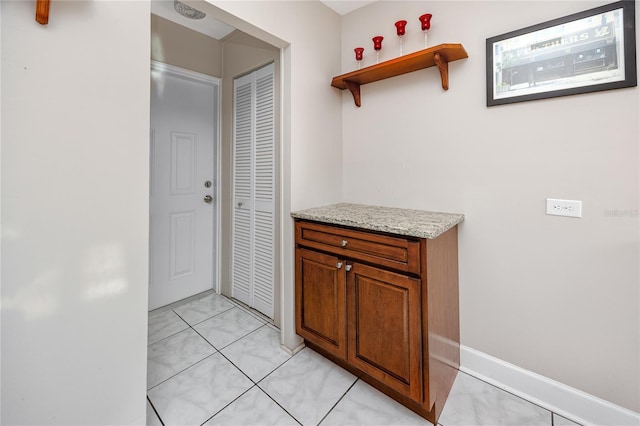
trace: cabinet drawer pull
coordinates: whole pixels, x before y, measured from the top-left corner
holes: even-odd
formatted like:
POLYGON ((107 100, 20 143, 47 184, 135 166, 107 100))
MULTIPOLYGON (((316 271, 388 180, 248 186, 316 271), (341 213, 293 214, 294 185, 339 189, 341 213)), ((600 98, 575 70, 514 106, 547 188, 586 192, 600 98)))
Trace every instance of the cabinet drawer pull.
POLYGON ((342 267, 342 262, 337 262, 336 266, 338 270, 339 269, 342 267))
POLYGON ((346 247, 348 243, 348 241, 346 240, 342 240, 341 242, 341 246, 344 247, 346 247))
POLYGON ((347 272, 351 271, 352 267, 352 266, 353 265, 347 264, 345 268, 345 269, 347 272))

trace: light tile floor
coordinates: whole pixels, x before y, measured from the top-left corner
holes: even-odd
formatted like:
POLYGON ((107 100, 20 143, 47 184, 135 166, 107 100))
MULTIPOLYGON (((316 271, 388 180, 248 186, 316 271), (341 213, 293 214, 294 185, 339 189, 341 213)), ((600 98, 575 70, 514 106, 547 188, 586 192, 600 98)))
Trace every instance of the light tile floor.
MULTIPOLYGON (((253 425, 311 425, 334 426, 343 425, 390 426, 429 425, 430 423, 333 363, 307 348, 291 357, 280 348, 279 331, 258 314, 223 296, 209 292, 192 299, 149 313, 147 392, 147 425, 219 425, 230 426, 253 425)), ((507 425, 576 426, 576 424, 549 411, 464 373, 460 372, 439 421, 440 426, 507 425)))

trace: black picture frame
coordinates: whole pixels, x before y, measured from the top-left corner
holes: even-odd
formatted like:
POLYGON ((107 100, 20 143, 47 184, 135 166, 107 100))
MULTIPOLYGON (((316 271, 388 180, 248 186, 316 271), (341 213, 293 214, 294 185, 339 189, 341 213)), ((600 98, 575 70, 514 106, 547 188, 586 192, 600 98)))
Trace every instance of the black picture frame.
POLYGON ((623 0, 486 39, 486 60, 487 106, 491 106, 599 91, 637 86, 635 14, 635 0, 623 0))

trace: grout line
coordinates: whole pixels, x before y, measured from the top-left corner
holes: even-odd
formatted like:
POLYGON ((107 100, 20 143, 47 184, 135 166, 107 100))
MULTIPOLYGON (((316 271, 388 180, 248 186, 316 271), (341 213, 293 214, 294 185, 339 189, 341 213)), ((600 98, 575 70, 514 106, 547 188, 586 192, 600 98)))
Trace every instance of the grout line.
POLYGON ((221 353, 218 351, 215 352, 205 357, 191 365, 179 371, 162 381, 158 383, 150 388, 147 389, 147 393, 151 390, 168 381, 173 378, 189 369, 190 369, 199 364, 218 353, 221 353))
MULTIPOLYGON (((257 381, 255 381, 248 376, 243 370, 229 359, 225 354, 220 351, 221 354, 231 363, 246 376, 255 384, 257 385, 265 379, 275 371, 282 366, 291 359, 294 355, 290 355, 288 359, 277 365, 260 379, 257 381)), ((239 339, 235 341, 237 342, 245 338, 256 332, 261 329, 270 325, 264 323, 264 325, 255 330, 239 339)), ((226 346, 225 349, 233 344, 233 343, 226 346)))
POLYGON ((231 401, 221 409, 215 413, 203 423, 203 424, 209 421, 223 410, 249 391, 255 387, 256 388, 267 396, 292 418, 299 424, 301 424, 292 414, 281 405, 263 389, 258 384, 290 359, 294 357, 293 356, 277 366, 261 379, 257 382, 250 377, 221 351, 223 349, 240 340, 256 332, 262 328, 269 325, 265 323, 256 329, 219 350, 218 353, 245 376, 253 385, 232 401, 231 401))
POLYGON ((238 337, 234 340, 221 347, 218 349, 210 342, 203 336, 199 333, 205 340, 220 352, 230 346, 248 336, 251 334, 264 326, 264 324, 263 324, 256 329, 249 332, 248 333, 238 337))
POLYGON ((165 425, 161 417, 157 411, 154 405, 150 399, 148 395, 147 396, 147 400, 148 402, 155 414, 158 419, 163 426, 165 425))
MULTIPOLYGON (((205 359, 211 356, 220 351, 214 346, 206 339, 196 330, 190 327, 180 332, 181 333, 186 331, 190 329, 203 339, 206 343, 210 345, 214 350, 214 352, 210 354, 188 366, 179 371, 167 378, 163 380, 147 390, 154 388, 160 384, 165 382, 171 378, 190 368, 205 359)), ((179 334, 177 332, 175 335, 179 334)), ((148 355, 148 350, 147 353, 148 355)))
POLYGON ((197 330, 193 327, 190 328, 197 334, 206 342, 213 348, 218 352, 220 352, 221 349, 219 349, 211 342, 197 330))
MULTIPOLYGON (((147 395, 147 399, 159 421, 164 426, 163 421, 149 397, 148 392, 158 386, 168 381, 187 370, 192 368, 214 355, 218 353, 235 368, 243 374, 252 384, 248 389, 215 413, 208 419, 204 423, 208 421, 253 388, 257 387, 259 391, 265 394, 299 424, 301 423, 270 396, 264 390, 257 386, 257 383, 252 379, 241 369, 222 353, 221 350, 256 332, 262 328, 270 325, 275 328, 272 322, 268 321, 243 307, 223 295, 219 295, 232 305, 225 310, 192 325, 181 316, 175 309, 215 293, 211 291, 207 291, 196 296, 173 304, 169 307, 161 308, 155 311, 153 315, 168 312, 172 312, 186 324, 186 328, 163 338, 153 343, 153 345, 178 334, 191 329, 214 349, 214 353, 207 356, 156 384, 146 390, 147 395), (241 311, 250 315, 261 323, 259 327, 240 337, 219 349, 196 329, 195 326, 227 312, 236 307, 241 311)), ((287 361, 292 358, 292 356, 284 362, 276 367, 265 376, 266 377, 281 366, 287 361)), ((148 344, 147 347, 152 346, 148 344)))
POLYGON ((303 424, 276 400, 267 392, 257 384, 256 383, 256 387, 269 398, 284 411, 296 422, 301 425, 303 424))
MULTIPOLYGON (((174 334, 173 336, 190 329, 192 330, 216 351, 191 365, 179 371, 167 378, 147 389, 147 392, 152 389, 176 376, 181 373, 201 362, 205 359, 208 358, 218 352, 253 383, 257 385, 257 382, 253 381, 250 377, 221 352, 224 349, 255 332, 268 325, 267 323, 264 323, 256 329, 226 345, 224 347, 218 348, 197 330, 186 322, 188 328, 174 334)), ((270 372, 267 376, 281 366, 283 364, 280 364, 270 372)), ((185 320, 176 313, 183 321, 185 320)), ((165 339, 161 339, 157 343, 165 339)), ((166 338, 172 337, 170 335, 166 338)))
POLYGON ((257 385, 257 382, 256 382, 250 377, 241 369, 236 365, 220 351, 219 352, 222 356, 223 357, 246 377, 252 382, 254 386, 257 385))
POLYGON ((154 342, 150 344, 148 343, 147 347, 148 347, 162 341, 166 339, 182 332, 188 329, 188 327, 191 327, 181 316, 173 311, 170 312, 172 312, 181 320, 187 325, 187 328, 180 330, 172 334, 154 342))
POLYGON ((213 289, 205 290, 205 291, 171 303, 167 305, 157 308, 147 313, 151 316, 169 311, 192 302, 203 298, 211 294, 216 294, 213 289))
POLYGON ((201 425, 202 426, 229 406, 239 399, 248 392, 255 387, 256 387, 255 382, 254 385, 250 387, 239 395, 239 396, 234 399, 217 411, 210 417, 204 421, 201 425))
POLYGON ((225 349, 234 344, 244 339, 257 332, 266 326, 268 325, 266 324, 262 324, 262 325, 246 334, 242 336, 220 349, 220 351, 223 349, 225 349))
POLYGON ((289 358, 275 368, 268 374, 257 382, 257 386, 258 385, 274 372, 284 365, 289 362, 296 356, 300 353, 302 352, 302 350, 294 354, 289 356, 289 358))
MULTIPOLYGON (((268 394, 265 390, 258 386, 258 382, 259 383, 285 363, 289 360, 287 360, 281 364, 280 364, 261 379, 257 382, 250 377, 239 367, 232 361, 219 349, 218 353, 237 369, 246 377, 250 380, 253 385, 248 389, 232 401, 230 402, 204 422, 205 423, 210 420, 223 410, 234 402, 242 396, 255 387, 260 391, 266 395, 280 407, 284 411, 290 416, 299 424, 301 424, 297 419, 268 394)), ((236 342, 249 335, 268 325, 269 324, 263 324, 262 326, 239 339, 236 342)), ((225 348, 231 345, 232 343, 224 347, 225 348)))
MULTIPOLYGON (((234 307, 234 306, 229 307, 229 308, 219 312, 193 324, 189 324, 188 321, 185 320, 181 317, 188 325, 192 327, 203 323, 221 315, 235 308, 234 307)), ((176 315, 180 316, 177 312, 173 311, 177 314, 176 315)))
POLYGON ((228 296, 220 295, 225 298, 232 303, 239 307, 243 309, 247 312, 255 316, 261 320, 267 323, 273 324, 275 322, 270 318, 263 314, 259 311, 240 301, 239 300, 227 297, 228 296))
POLYGON ((175 336, 189 329, 189 327, 183 329, 165 337, 152 343, 147 345, 148 349, 151 346, 156 345, 156 344, 164 341, 165 340, 175 336))
POLYGON ((356 379, 352 384, 334 404, 318 423, 318 425, 321 425, 322 423, 326 418, 335 408, 342 400, 346 395, 355 385, 360 379, 357 376, 356 379))

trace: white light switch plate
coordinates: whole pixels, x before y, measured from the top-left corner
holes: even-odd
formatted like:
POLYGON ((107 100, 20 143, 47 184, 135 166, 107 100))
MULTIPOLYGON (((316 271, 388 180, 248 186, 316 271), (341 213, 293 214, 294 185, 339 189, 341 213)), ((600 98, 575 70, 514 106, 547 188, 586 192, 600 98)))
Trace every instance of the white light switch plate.
POLYGON ((550 199, 546 199, 546 214, 551 215, 574 217, 581 218, 582 216, 582 201, 576 200, 550 199))

